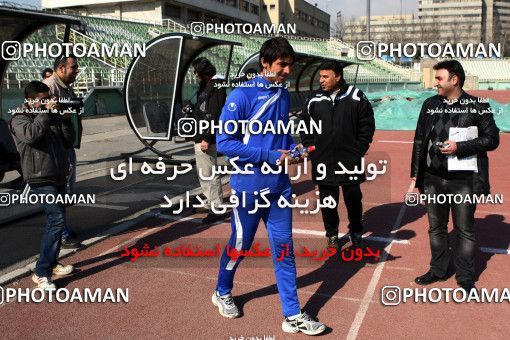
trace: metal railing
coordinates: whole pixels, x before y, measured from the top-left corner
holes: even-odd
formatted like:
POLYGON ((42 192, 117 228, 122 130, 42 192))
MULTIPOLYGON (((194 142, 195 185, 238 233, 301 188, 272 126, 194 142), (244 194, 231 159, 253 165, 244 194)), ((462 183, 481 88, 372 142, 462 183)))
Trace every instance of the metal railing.
MULTIPOLYGON (((90 57, 110 67, 115 68, 120 68, 125 69, 129 66, 130 62, 129 58, 123 57, 113 57, 105 56, 97 57, 91 55, 90 57)), ((69 42, 75 44, 84 44, 88 49, 92 44, 101 45, 102 43, 73 29, 70 30, 69 42)), ((58 40, 63 41, 65 32, 65 27, 61 25, 56 25, 56 36, 58 40)))
MULTIPOLYGON (((358 74, 357 79, 357 83, 362 83, 366 82, 375 83, 398 82, 409 82, 409 79, 407 79, 401 76, 395 75, 380 76, 378 75, 368 75, 358 74)), ((345 74, 345 78, 348 80, 354 80, 354 74, 345 74)))

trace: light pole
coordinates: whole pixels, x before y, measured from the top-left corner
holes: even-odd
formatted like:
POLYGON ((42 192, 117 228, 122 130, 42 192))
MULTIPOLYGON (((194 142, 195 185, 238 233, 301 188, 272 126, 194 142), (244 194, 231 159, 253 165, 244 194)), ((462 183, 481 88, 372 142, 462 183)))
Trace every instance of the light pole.
POLYGON ((367 40, 370 41, 370 0, 367 0, 367 21, 366 25, 367 35, 367 40))
POLYGON ((315 3, 315 5, 313 9, 312 24, 311 22, 312 26, 315 26, 316 19, 315 18, 316 9, 318 5, 318 3, 315 3))

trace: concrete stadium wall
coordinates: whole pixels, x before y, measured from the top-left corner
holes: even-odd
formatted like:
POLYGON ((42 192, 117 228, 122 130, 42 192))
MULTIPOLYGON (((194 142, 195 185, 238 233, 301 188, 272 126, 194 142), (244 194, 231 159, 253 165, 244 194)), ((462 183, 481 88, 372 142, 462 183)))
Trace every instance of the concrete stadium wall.
POLYGON ((510 90, 510 82, 504 81, 486 81, 482 82, 479 82, 478 87, 479 90, 486 90, 490 89, 497 90, 510 90))
POLYGON ((157 1, 155 2, 144 2, 140 3, 136 2, 130 3, 122 3, 114 5, 94 5, 88 6, 83 9, 79 10, 80 14, 86 16, 108 16, 117 18, 120 20, 139 20, 160 21, 162 18, 162 11, 161 2, 157 1))

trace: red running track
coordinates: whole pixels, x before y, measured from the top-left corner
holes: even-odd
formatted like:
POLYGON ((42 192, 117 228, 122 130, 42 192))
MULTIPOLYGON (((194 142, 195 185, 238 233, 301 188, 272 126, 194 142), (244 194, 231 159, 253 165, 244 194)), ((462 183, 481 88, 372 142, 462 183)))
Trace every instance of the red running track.
MULTIPOLYGON (((2 338, 122 338, 222 339, 273 336, 277 339, 305 339, 303 334, 294 335, 281 332, 281 311, 270 258, 247 258, 238 269, 233 293, 245 316, 234 320, 221 317, 211 303, 210 297, 215 287, 219 259, 215 257, 197 261, 193 259, 147 258, 132 262, 120 256, 119 244, 141 247, 147 242, 151 247, 189 243, 212 245, 216 242, 225 242, 230 233, 230 222, 203 227, 199 222, 202 215, 197 214, 174 221, 164 218, 153 218, 126 232, 83 250, 63 261, 75 264, 77 273, 55 281, 59 286, 69 288, 129 288, 128 304, 30 303, 12 303, 0 305, 2 338)), ((425 210, 422 206, 408 207, 403 204, 403 197, 410 184, 409 171, 413 132, 377 131, 367 161, 388 160, 388 172, 363 185, 366 234, 367 245, 383 252, 380 261, 345 262, 333 257, 326 261, 310 261, 298 258, 298 291, 302 307, 329 326, 325 339, 402 339, 417 338, 440 339, 492 339, 508 337, 510 312, 509 303, 406 303, 392 307, 381 304, 381 288, 389 285, 404 288, 417 288, 413 279, 427 270, 430 255, 425 210)), ((510 275, 510 247, 509 202, 499 205, 478 206, 476 214, 478 288, 503 288, 508 286, 510 275), (506 254, 484 252, 479 248, 491 248, 506 254)), ((490 154, 490 172, 492 191, 510 198, 510 185, 508 180, 510 135, 502 134, 500 148, 490 154)), ((322 250, 325 244, 321 215, 304 215, 294 210, 294 241, 297 246, 305 245, 322 250)), ((293 184, 299 199, 314 198, 314 187, 308 176, 293 184)), ((30 278, 23 278, 7 287, 33 287, 30 278)), ((446 281, 431 286, 458 288, 453 276, 446 281)), ((341 232, 346 232, 345 208, 340 206, 341 232)), ((262 240, 268 236, 262 225, 256 236, 262 240)))

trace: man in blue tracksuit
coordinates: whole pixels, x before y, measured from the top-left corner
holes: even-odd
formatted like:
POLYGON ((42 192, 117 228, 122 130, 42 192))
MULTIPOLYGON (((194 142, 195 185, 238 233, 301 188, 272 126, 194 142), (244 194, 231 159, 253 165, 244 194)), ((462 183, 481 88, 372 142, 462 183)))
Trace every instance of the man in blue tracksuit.
MULTIPOLYGON (((290 135, 277 133, 257 134, 243 133, 238 124, 238 131, 234 133, 217 133, 217 150, 230 158, 239 157, 236 163, 242 169, 247 164, 252 164, 254 174, 234 174, 231 178, 231 187, 241 203, 243 192, 246 202, 233 209, 231 217, 232 233, 228 245, 239 250, 250 250, 260 219, 264 221, 269 237, 277 285, 282 305, 284 318, 282 329, 287 332, 296 333, 300 331, 306 334, 313 335, 321 333, 325 330, 325 325, 312 319, 305 312, 301 313, 297 294, 296 273, 292 239, 292 212, 290 208, 282 208, 278 206, 278 199, 282 196, 291 202, 291 184, 287 174, 263 174, 261 168, 264 162, 275 168, 286 160, 292 162, 287 152, 295 145, 290 135), (260 208, 250 215, 249 211, 254 209, 257 199, 261 204, 265 201, 261 196, 266 197, 270 207, 260 208), (290 254, 280 261, 275 260, 280 253, 288 245, 290 254)), ((260 49, 259 58, 261 74, 233 90, 227 99, 219 120, 225 127, 226 121, 259 121, 264 127, 270 120, 276 128, 278 121, 289 122, 289 110, 290 98, 288 90, 283 85, 294 61, 294 51, 286 39, 279 37, 266 41, 260 49)), ((225 249, 221 259, 217 286, 211 300, 222 316, 233 318, 239 317, 240 313, 231 295, 235 272, 242 258, 230 258, 225 249)))

